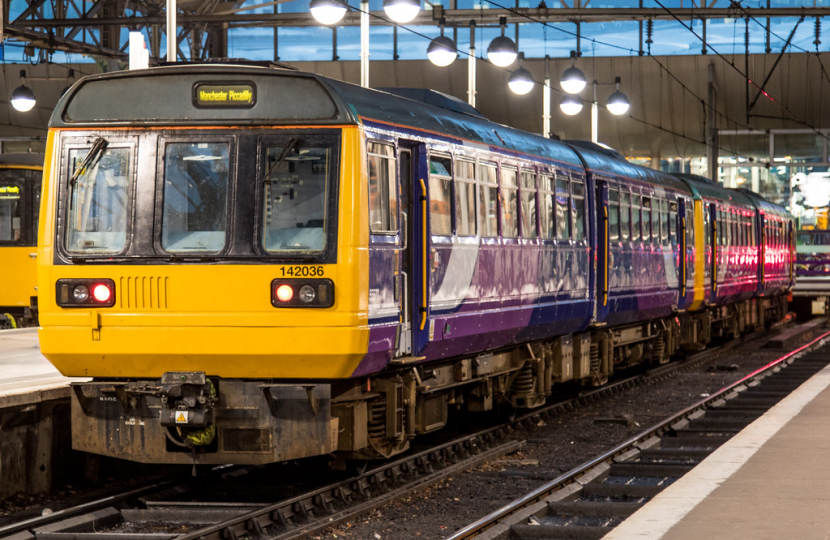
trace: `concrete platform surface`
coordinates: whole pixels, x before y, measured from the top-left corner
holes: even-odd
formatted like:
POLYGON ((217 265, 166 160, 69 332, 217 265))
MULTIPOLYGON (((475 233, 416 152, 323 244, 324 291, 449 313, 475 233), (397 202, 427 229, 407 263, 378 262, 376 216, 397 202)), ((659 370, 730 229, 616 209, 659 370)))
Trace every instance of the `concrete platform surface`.
POLYGON ((707 458, 698 466, 669 487, 607 535, 603 540, 699 540, 704 539, 735 540, 830 539, 830 387, 829 365, 707 458))
POLYGON ((0 331, 0 408, 27 404, 69 395, 68 382, 76 380, 89 380, 63 377, 58 371, 40 352, 36 327, 24 329, 4 330, 0 331))

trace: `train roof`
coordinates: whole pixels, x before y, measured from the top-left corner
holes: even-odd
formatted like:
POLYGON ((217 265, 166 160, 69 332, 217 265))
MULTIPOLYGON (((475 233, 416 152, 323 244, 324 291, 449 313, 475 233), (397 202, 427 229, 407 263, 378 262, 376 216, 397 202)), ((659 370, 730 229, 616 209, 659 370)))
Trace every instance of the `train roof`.
POLYGON ((642 181, 687 193, 691 193, 690 188, 683 182, 677 178, 667 174, 628 163, 619 153, 586 141, 566 141, 581 158, 586 168, 593 172, 615 177, 624 177, 642 181))
POLYGON ((426 131, 436 138, 454 142, 468 141, 581 167, 581 162, 571 148, 559 142, 489 121, 463 102, 433 91, 410 92, 408 97, 362 87, 314 74, 275 68, 240 65, 197 64, 182 66, 169 66, 88 76, 76 82, 59 101, 50 120, 50 128, 92 126, 157 125, 302 125, 387 124, 401 130, 426 131), (231 93, 240 98, 235 102, 229 102, 231 93))
POLYGON ((771 214, 780 216, 789 219, 793 219, 793 216, 784 208, 776 204, 769 201, 759 194, 745 188, 739 188, 738 191, 746 196, 754 202, 758 208, 762 210, 766 214, 771 214))
POLYGON ((754 209, 756 206, 753 200, 746 196, 747 195, 735 190, 722 187, 713 183, 707 178, 696 175, 677 173, 673 175, 689 184, 692 189, 702 197, 724 201, 737 205, 754 209))

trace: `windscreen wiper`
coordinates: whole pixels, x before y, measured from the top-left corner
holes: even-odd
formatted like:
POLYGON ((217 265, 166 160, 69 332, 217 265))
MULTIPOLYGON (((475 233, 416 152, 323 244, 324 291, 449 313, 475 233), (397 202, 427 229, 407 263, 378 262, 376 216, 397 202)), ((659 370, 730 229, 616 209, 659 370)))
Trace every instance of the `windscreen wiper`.
POLYGON ((286 144, 276 159, 270 166, 265 176, 264 183, 270 183, 272 174, 276 167, 285 160, 290 152, 299 146, 301 139, 293 136, 286 144))
POLYGON ((108 143, 103 137, 96 137, 91 147, 78 166, 69 181, 69 185, 73 186, 81 174, 85 173, 87 168, 96 161, 101 156, 108 145, 108 143))

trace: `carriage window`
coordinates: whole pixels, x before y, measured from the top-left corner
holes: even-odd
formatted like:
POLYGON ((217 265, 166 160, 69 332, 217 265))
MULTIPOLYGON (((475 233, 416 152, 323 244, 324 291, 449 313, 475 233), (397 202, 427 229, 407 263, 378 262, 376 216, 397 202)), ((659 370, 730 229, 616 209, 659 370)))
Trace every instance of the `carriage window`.
POLYGON ((654 198, 652 200, 652 243, 655 245, 660 245, 661 229, 661 201, 654 198))
POLYGON ((716 219, 715 223, 717 230, 717 245, 719 246, 724 244, 724 230, 722 216, 722 211, 717 209, 716 215, 716 219))
POLYGON ((669 216, 668 220, 669 228, 669 241, 672 246, 677 246, 677 222, 678 210, 676 201, 669 204, 669 216))
POLYGON ((687 248, 694 248, 694 233, 695 229, 694 224, 693 211, 690 204, 686 209, 686 242, 687 248))
POLYGON ((369 142, 368 147, 369 204, 370 231, 374 233, 397 233, 397 197, 394 149, 391 145, 369 142))
POLYGON ((570 219, 569 208, 569 181, 565 178, 556 178, 556 216, 557 240, 567 240, 570 238, 569 223, 570 219))
POLYGON ((586 238, 585 229, 584 184, 577 182, 571 182, 572 189, 573 221, 573 239, 577 241, 582 241, 586 238))
POLYGON ((501 190, 502 212, 502 236, 507 238, 518 237, 518 209, 517 186, 517 170, 506 167, 502 167, 501 174, 501 190))
POLYGON ((451 210, 452 196, 451 192, 452 184, 452 168, 451 157, 431 156, 429 164, 430 170, 429 181, 431 234, 435 235, 450 236, 452 232, 452 214, 451 210))
POLYGON ((481 237, 498 237, 498 192, 496 168, 495 165, 481 163, 479 166, 480 198, 479 211, 481 215, 480 223, 482 227, 481 237))
POLYGON ((642 197, 642 234, 643 242, 650 242, 651 238, 651 215, 652 211, 651 200, 649 197, 642 197))
POLYGON ((608 207, 609 217, 608 215, 609 223, 609 240, 615 242, 619 241, 619 226, 620 216, 619 193, 616 189, 610 189, 608 196, 609 202, 608 207))
POLYGON ((734 238, 733 234, 734 224, 732 212, 729 211, 725 213, 726 237, 726 245, 730 246, 734 245, 734 238))
POLYGON ((629 240, 630 234, 630 194, 624 190, 620 194, 621 198, 620 207, 620 219, 621 239, 625 241, 629 240))
POLYGON ((523 171, 521 173, 521 182, 522 236, 526 238, 535 238, 537 234, 536 213, 537 215, 536 202, 536 174, 532 171, 523 171))
POLYGON ((22 220, 23 206, 21 202, 22 191, 22 187, 18 185, 0 185, 0 242, 18 242, 22 240, 22 220))
MULTIPOLYGON (((660 200, 661 220, 661 225, 660 229, 661 233, 661 243, 664 247, 669 245, 669 234, 670 222, 671 222, 668 210, 668 201, 664 200, 660 200)), ((672 239, 674 236, 672 233, 672 239)))
POLYGON ((131 172, 132 149, 124 147, 120 148, 109 146, 99 152, 97 156, 91 156, 91 160, 84 168, 80 168, 82 162, 90 151, 89 147, 69 150, 69 214, 67 224, 66 249, 69 253, 92 254, 118 254, 126 247, 126 235, 128 184, 131 172))
MULTIPOLYGON (((337 150, 332 139, 319 137, 312 139, 290 139, 283 144, 274 144, 265 147, 264 170, 264 196, 262 248, 267 252, 292 255, 321 252, 325 249, 327 241, 326 226, 331 176, 337 150)), ((368 149, 375 154, 375 160, 370 159, 370 197, 370 226, 388 230, 396 229, 397 212, 394 182, 394 152, 390 145, 370 144, 368 149), (389 170, 391 161, 393 169, 389 170)))
POLYGON ((540 176, 539 193, 540 217, 541 237, 547 239, 554 238, 555 234, 554 221, 554 195, 553 193, 555 189, 553 177, 545 175, 540 176))
POLYGON ((458 160, 456 163, 456 179, 455 203, 457 236, 476 236, 476 210, 475 205, 476 201, 475 166, 473 162, 458 160))
POLYGON ((636 194, 632 196, 632 231, 631 240, 634 242, 640 241, 641 237, 641 196, 636 194))

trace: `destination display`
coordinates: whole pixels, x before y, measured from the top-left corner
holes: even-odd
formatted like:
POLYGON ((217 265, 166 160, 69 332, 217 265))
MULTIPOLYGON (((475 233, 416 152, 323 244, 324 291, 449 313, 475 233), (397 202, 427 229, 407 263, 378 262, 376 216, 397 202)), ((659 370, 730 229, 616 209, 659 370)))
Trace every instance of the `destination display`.
POLYGON ((247 83, 221 83, 201 82, 195 84, 193 90, 194 106, 205 108, 215 107, 224 108, 249 108, 256 104, 256 89, 255 85, 247 83))

